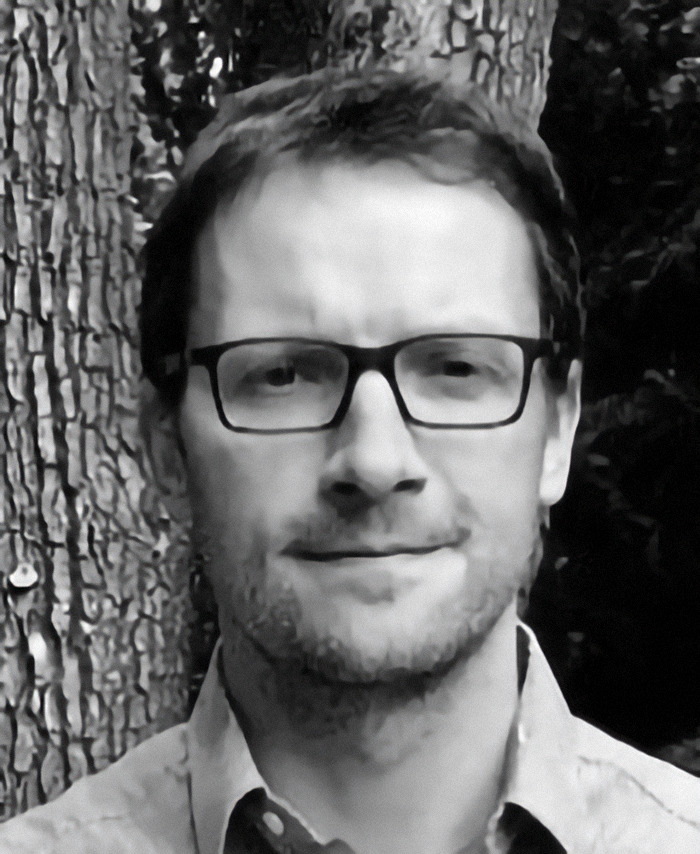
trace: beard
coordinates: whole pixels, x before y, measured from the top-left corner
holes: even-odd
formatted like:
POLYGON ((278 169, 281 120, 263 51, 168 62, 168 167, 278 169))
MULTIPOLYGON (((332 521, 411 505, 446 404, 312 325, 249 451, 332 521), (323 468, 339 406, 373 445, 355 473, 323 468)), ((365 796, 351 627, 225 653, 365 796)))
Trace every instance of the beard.
POLYGON ((430 596, 409 614, 401 615, 402 602, 390 605, 399 613, 386 620, 369 606, 355 615, 355 621, 344 621, 342 613, 323 619, 304 591, 270 569, 267 545, 258 534, 248 545, 222 538, 217 548, 209 549, 214 577, 220 579, 215 593, 219 608, 219 623, 224 642, 247 643, 277 676, 280 683, 312 682, 318 686, 393 686, 397 689, 412 687, 446 673, 455 663, 475 653, 513 600, 531 587, 541 554, 540 522, 534 518, 517 531, 517 536, 499 537, 483 531, 469 540, 462 568, 439 595, 430 596))

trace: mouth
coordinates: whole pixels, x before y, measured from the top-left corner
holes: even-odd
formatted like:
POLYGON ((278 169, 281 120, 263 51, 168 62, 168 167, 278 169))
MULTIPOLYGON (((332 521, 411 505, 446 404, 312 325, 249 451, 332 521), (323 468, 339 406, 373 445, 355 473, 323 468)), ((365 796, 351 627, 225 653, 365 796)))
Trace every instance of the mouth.
POLYGON ((331 549, 299 546, 292 544, 284 549, 280 554, 303 560, 318 562, 331 562, 346 559, 379 559, 399 555, 409 555, 416 556, 429 554, 445 548, 456 548, 462 540, 456 540, 423 546, 394 545, 384 548, 352 547, 337 549, 331 549))

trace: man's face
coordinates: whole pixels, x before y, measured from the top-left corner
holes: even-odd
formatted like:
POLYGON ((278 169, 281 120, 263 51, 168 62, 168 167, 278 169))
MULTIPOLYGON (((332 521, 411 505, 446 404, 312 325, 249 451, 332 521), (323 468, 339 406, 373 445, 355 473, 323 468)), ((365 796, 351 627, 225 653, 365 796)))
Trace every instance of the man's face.
MULTIPOLYGON (((483 638, 530 576, 542 508, 557 500, 564 486, 573 425, 561 425, 561 407, 545 382, 542 362, 536 362, 526 408, 518 422, 492 429, 433 429, 404 423, 387 380, 374 370, 360 376, 347 415, 339 426, 318 432, 265 435, 230 432, 219 421, 205 368, 191 367, 179 416, 197 535, 206 553, 224 639, 241 630, 284 667, 300 663, 343 681, 389 680, 399 675, 430 672, 483 638)), ((522 218, 493 190, 483 185, 441 186, 430 182, 404 164, 385 162, 373 166, 284 164, 219 210, 199 238, 194 269, 196 287, 188 342, 193 348, 246 338, 297 336, 371 347, 429 333, 488 333, 540 337, 540 320, 533 253, 522 218)))

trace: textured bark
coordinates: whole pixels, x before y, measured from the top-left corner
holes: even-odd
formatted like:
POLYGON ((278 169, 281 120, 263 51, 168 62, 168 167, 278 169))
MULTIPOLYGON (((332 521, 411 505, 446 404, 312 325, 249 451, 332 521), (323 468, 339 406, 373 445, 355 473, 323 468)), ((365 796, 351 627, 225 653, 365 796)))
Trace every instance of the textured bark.
POLYGON ((396 68, 413 66, 441 68, 448 62, 450 75, 458 81, 477 84, 495 100, 528 117, 535 129, 545 103, 550 41, 558 0, 409 0, 405 3, 386 0, 331 0, 332 19, 329 30, 330 53, 334 60, 360 66, 373 59, 396 68))
POLYGON ((137 439, 136 254, 139 243, 139 221, 130 192, 130 151, 138 117, 132 110, 130 92, 130 31, 126 0, 71 0, 67 3, 14 0, 1 12, 2 170, 3 231, 0 264, 3 288, 0 316, 3 348, 0 363, 0 485, 0 569, 3 583, 0 628, 0 784, 3 818, 55 796, 79 776, 104 766, 142 738, 183 716, 188 682, 182 645, 185 602, 181 571, 154 493, 147 485, 137 439))
MULTIPOLYGON (((147 26, 179 4, 119 0, 0 0, 0 58, 3 226, 0 251, 2 355, 0 359, 0 570, 2 581, 0 623, 0 781, 3 819, 55 796, 81 775, 100 769, 142 739, 184 717, 190 679, 185 629, 189 618, 185 537, 179 524, 168 518, 151 486, 137 435, 137 253, 145 226, 137 212, 131 184, 138 184, 139 210, 150 210, 183 139, 148 117, 168 145, 156 144, 134 103, 147 107, 130 41, 132 23, 137 20, 140 43, 157 55, 147 26)), ((220 91, 212 65, 217 59, 233 71, 228 88, 289 68, 289 45, 281 27, 309 39, 293 52, 296 72, 331 61, 362 65, 370 58, 394 65, 450 61, 455 76, 481 84, 499 100, 515 100, 535 124, 543 103, 554 0, 416 0, 409 2, 338 0, 330 4, 290 2, 285 17, 268 1, 219 3, 236 27, 224 37, 212 31, 192 55, 191 79, 198 78, 199 105, 210 108, 220 91), (259 33, 257 68, 241 67, 241 39, 247 31, 259 33), (318 22, 328 27, 325 45, 318 22)), ((168 53, 159 57, 166 100, 169 79, 184 92, 182 72, 167 76, 168 53)), ((189 15, 194 16, 218 4, 192 0, 189 15)))

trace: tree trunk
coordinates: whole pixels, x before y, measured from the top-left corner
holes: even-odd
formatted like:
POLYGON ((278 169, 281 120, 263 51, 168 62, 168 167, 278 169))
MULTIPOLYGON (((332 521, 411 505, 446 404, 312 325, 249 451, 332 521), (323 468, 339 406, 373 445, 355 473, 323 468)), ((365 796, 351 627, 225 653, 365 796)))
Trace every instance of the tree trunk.
POLYGON ((128 0, 47 0, 29 3, 14 0, 2 10, 0 63, 3 102, 2 249, 0 256, 3 296, 0 306, 3 352, 0 362, 0 408, 1 442, 0 563, 3 583, 0 622, 0 777, 4 818, 57 795, 79 776, 103 767, 135 743, 183 717, 188 678, 182 638, 187 590, 171 544, 168 556, 159 553, 169 538, 152 489, 148 487, 137 437, 137 332, 139 219, 130 192, 130 153, 140 117, 132 109, 128 0))
POLYGON ((394 0, 331 0, 332 19, 329 30, 330 52, 334 60, 360 67, 369 61, 377 61, 397 69, 411 66, 440 68, 448 64, 450 75, 459 82, 478 85, 494 100, 527 117, 535 130, 544 107, 549 63, 549 47, 558 0, 411 0, 405 3, 394 0))

